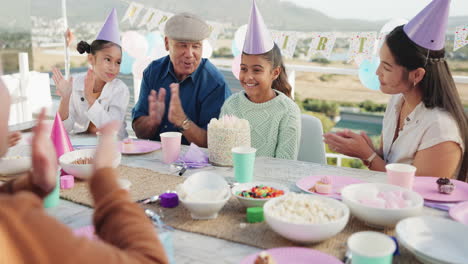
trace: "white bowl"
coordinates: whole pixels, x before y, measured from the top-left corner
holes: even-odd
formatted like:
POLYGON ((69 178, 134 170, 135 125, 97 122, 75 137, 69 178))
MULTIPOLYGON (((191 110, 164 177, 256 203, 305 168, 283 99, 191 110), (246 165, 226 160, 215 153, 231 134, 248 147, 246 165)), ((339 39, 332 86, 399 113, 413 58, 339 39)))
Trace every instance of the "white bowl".
POLYGON ((222 209, 231 196, 231 194, 229 186, 222 176, 209 172, 198 172, 187 178, 184 182, 177 187, 177 192, 179 195, 179 199, 184 206, 189 210, 193 219, 214 219, 218 216, 218 212, 222 209))
POLYGON ((352 214, 370 226, 383 227, 393 227, 401 220, 405 218, 421 214, 424 200, 418 193, 399 186, 387 184, 375 183, 364 183, 360 184, 355 184, 344 187, 341 192, 343 202, 349 206, 352 214), (363 204, 358 201, 358 197, 371 190, 376 190, 379 192, 398 191, 402 191, 404 198, 410 202, 409 207, 392 209, 388 208, 381 208, 373 207, 363 204))
POLYGON ((289 190, 286 186, 279 184, 271 182, 253 182, 249 183, 243 183, 235 186, 231 189, 232 195, 236 197, 242 205, 248 208, 251 207, 263 207, 263 205, 269 200, 273 198, 258 199, 260 198, 251 198, 243 197, 236 194, 239 192, 243 192, 241 191, 249 190, 253 187, 257 186, 262 185, 274 188, 279 190, 283 190, 285 195, 286 194, 290 191, 289 190))
MULTIPOLYGON (((81 158, 93 158, 95 153, 95 149, 80 149, 82 150, 77 150, 65 153, 59 159, 59 163, 62 169, 67 173, 77 178, 84 179, 88 179, 91 175, 93 171, 93 164, 73 164, 71 163, 81 158)), ((112 163, 114 169, 120 164, 121 160, 121 153, 117 152, 113 164, 112 163)))
POLYGON ((316 195, 304 194, 292 194, 293 193, 269 200, 264 206, 264 216, 266 222, 274 232, 290 240, 301 243, 313 243, 325 240, 335 235, 343 230, 349 219, 350 212, 348 207, 341 202, 334 199, 316 195), (301 199, 307 199, 311 201, 318 201, 323 203, 328 208, 336 209, 342 215, 338 218, 327 223, 295 223, 289 220, 275 216, 274 213, 274 207, 277 203, 289 198, 291 195, 295 195, 301 199))
POLYGON ((425 216, 407 218, 398 223, 395 229, 397 238, 401 245, 405 247, 424 263, 437 264, 457 263, 458 264, 467 263, 468 244, 465 242, 468 235, 468 227, 462 224, 442 217, 425 216))
POLYGON ((31 167, 32 165, 32 161, 30 156, 11 155, 13 156, 10 156, 4 157, 0 159, 0 173, 1 175, 5 175, 16 174, 28 171, 31 167))

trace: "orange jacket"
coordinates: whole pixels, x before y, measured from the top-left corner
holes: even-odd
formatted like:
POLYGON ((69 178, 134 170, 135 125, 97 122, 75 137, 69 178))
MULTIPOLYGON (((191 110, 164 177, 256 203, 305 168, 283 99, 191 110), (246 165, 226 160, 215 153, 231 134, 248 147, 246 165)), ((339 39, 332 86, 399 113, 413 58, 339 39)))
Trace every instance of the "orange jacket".
POLYGON ((102 263, 106 264, 123 263, 169 263, 162 246, 156 235, 154 227, 139 206, 131 201, 127 191, 120 189, 116 180, 117 175, 113 169, 106 168, 98 170, 89 183, 91 192, 95 203, 95 208, 93 220, 96 232, 100 239, 92 241, 86 238, 75 236, 71 229, 49 216, 43 208, 42 198, 47 194, 31 184, 28 175, 0 186, 0 263, 46 263, 50 264, 59 263, 102 263))

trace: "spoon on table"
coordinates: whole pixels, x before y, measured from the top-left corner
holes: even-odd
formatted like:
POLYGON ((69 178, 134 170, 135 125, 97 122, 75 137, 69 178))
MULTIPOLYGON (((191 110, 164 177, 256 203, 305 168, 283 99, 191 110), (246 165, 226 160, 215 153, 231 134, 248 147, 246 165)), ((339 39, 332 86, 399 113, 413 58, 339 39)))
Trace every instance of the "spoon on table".
MULTIPOLYGON (((155 202, 159 200, 160 195, 153 195, 155 196, 150 196, 150 197, 138 200, 137 203, 144 204, 150 204, 155 202)), ((163 193, 177 193, 176 191, 166 190, 167 191, 163 193)))
POLYGON ((352 254, 350 249, 348 249, 345 254, 343 261, 344 264, 351 264, 352 258, 352 254))

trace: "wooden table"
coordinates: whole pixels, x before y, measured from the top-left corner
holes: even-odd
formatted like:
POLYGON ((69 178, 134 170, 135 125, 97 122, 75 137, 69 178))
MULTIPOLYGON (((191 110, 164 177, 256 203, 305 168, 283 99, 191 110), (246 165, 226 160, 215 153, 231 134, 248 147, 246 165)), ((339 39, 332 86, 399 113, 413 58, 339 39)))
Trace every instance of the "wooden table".
MULTIPOLYGON (((385 182, 385 174, 383 173, 365 170, 331 166, 305 162, 261 157, 256 159, 254 180, 278 182, 288 186, 291 191, 301 192, 295 185, 296 181, 306 176, 323 174, 349 176, 369 182, 385 182)), ((190 263, 238 263, 246 256, 259 251, 261 249, 207 236, 176 230, 174 230, 174 244, 175 260, 177 264, 190 263)), ((92 217, 93 209, 61 199, 59 206, 47 210, 50 215, 72 228, 77 228, 92 224, 92 217)), ((129 166, 145 168, 163 173, 176 174, 175 170, 162 162, 162 152, 160 150, 144 155, 123 155, 121 164, 129 166)), ((198 171, 213 171, 224 176, 231 181, 233 177, 233 169, 225 167, 208 167, 194 170, 190 169, 182 176, 186 177, 198 171)), ((73 145, 82 144, 95 144, 95 139, 88 136, 72 136, 73 145)), ((449 217, 446 212, 424 207, 423 214, 449 217)), ((188 148, 184 145, 183 152, 188 148)))

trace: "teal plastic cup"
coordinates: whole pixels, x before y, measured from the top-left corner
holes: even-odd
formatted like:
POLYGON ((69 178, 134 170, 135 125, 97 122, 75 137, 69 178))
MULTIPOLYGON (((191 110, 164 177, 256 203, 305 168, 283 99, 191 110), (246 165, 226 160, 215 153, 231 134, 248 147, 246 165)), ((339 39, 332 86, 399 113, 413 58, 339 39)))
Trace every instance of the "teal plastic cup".
POLYGON ((348 238, 347 244, 352 254, 352 264, 392 264, 393 253, 395 252, 396 248, 394 240, 390 237, 382 233, 370 231, 365 231, 361 232, 355 233, 348 238))
POLYGON ((240 183, 244 183, 251 182, 253 179, 254 168, 256 152, 256 149, 251 147, 232 147, 232 152, 234 171, 234 176, 236 181, 240 183))
POLYGON ((60 176, 61 170, 58 170, 56 177, 56 183, 55 187, 51 193, 50 193, 44 198, 43 203, 45 208, 49 208, 54 207, 58 205, 60 200, 60 176))

